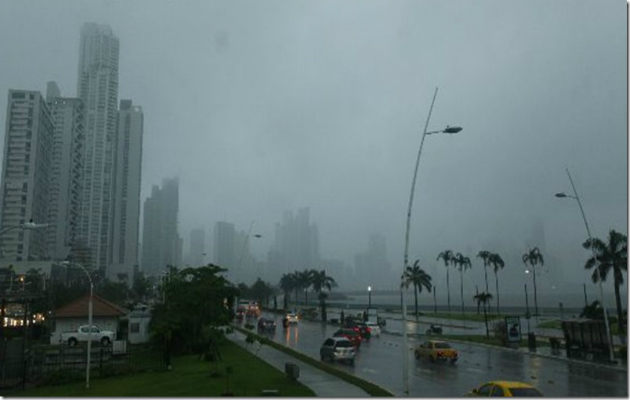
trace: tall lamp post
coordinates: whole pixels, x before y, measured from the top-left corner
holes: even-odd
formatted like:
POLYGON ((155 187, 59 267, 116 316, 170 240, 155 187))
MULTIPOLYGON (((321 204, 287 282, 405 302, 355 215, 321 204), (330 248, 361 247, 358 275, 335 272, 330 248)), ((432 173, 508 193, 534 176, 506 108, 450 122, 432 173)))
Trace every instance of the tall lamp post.
POLYGON ((88 307, 88 331, 86 371, 86 389, 90 389, 90 377, 91 355, 92 330, 93 312, 93 282, 89 273, 82 264, 78 263, 73 263, 72 265, 67 261, 60 263, 67 268, 71 266, 79 266, 83 271, 86 275, 88 279, 90 287, 90 291, 88 307))
MULTIPOLYGON (((431 115, 438 89, 436 87, 434 94, 427 119, 425 125, 418 153, 415 166, 411 189, 407 214, 404 255, 403 276, 408 264, 408 252, 411 214, 419 163, 424 141, 427 135, 442 133, 453 134, 460 132, 463 128, 459 127, 447 127, 442 130, 428 132, 427 129, 431 115)), ((407 308, 406 299, 404 295, 405 285, 401 285, 402 315, 403 321, 403 386, 405 395, 409 396, 408 369, 409 369, 408 350, 408 341, 406 325, 407 315, 407 308)))
MULTIPOLYGON (((608 345, 610 361, 614 363, 614 356, 612 340, 607 310, 604 301, 602 282, 601 276, 599 280, 599 299, 603 309, 606 332, 608 339, 608 345)), ((590 242, 592 242, 592 237, 582 205, 570 174, 567 167, 566 171, 573 189, 574 197, 563 192, 557 193, 554 195, 559 198, 571 198, 577 200, 583 219, 590 242)), ((593 245, 591 249, 594 259, 597 259, 593 245)), ((599 276, 599 269, 596 270, 599 276)))
POLYGON ((372 290, 371 286, 368 286, 368 311, 371 307, 371 290, 372 290))

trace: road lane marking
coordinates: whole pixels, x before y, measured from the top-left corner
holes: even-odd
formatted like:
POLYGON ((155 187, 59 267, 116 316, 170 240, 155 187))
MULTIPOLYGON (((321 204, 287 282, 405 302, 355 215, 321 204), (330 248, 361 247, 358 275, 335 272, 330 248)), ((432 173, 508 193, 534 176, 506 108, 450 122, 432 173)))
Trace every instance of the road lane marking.
POLYGON ((378 371, 372 369, 366 368, 362 368, 361 371, 364 372, 370 373, 373 374, 378 374, 378 371))

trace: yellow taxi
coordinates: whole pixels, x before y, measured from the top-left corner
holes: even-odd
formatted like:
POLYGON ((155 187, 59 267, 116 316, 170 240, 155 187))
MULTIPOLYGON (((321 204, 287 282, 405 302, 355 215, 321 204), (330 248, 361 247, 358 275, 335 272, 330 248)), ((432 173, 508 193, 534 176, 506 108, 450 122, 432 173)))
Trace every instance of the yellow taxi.
POLYGON ((481 396, 486 397, 490 396, 495 397, 542 397, 543 395, 540 391, 533 386, 527 383, 512 381, 492 381, 482 385, 478 388, 474 389, 466 394, 466 396, 481 396))
POLYGON ((454 364, 458 359, 458 353, 456 349, 452 348, 450 344, 444 341, 436 340, 428 340, 416 347, 414 351, 415 358, 419 359, 423 358, 428 359, 432 362, 441 361, 449 361, 454 364))

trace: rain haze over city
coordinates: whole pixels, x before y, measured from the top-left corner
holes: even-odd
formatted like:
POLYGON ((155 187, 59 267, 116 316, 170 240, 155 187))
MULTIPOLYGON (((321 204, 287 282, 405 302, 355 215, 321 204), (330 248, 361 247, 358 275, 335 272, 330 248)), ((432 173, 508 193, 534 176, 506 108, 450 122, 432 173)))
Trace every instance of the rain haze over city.
POLYGON ((403 397, 454 398, 464 396, 628 397, 627 341, 628 123, 628 3, 620 0, 343 0, 0 0, 0 161, 0 396, 103 397, 403 397))
MULTIPOLYGON (((337 291, 398 289, 402 271, 407 209, 417 153, 436 88, 437 92, 427 131, 442 131, 448 126, 462 127, 460 133, 427 135, 418 171, 410 230, 409 258, 433 276, 439 300, 444 298, 446 269, 436 256, 447 248, 470 257, 473 269, 466 271, 464 290, 472 295, 484 283, 483 262, 475 256, 483 249, 501 253, 506 265, 499 275, 504 292, 522 292, 523 282, 532 282, 520 257, 536 246, 546 259, 539 276, 539 297, 557 302, 557 293, 571 294, 565 301, 581 304, 583 283, 594 300, 597 290, 584 266, 589 253, 581 244, 588 238, 577 201, 553 196, 560 191, 573 196, 568 168, 582 203, 593 236, 606 239, 610 228, 627 235, 627 5, 620 1, 342 1, 1 1, 0 8, 0 119, 5 124, 9 89, 46 92, 47 81, 55 81, 63 96, 77 97, 77 69, 82 25, 89 23, 108 26, 119 41, 118 100, 130 99, 143 110, 143 125, 140 204, 142 214, 155 185, 161 186, 164 179, 178 178, 177 233, 182 241, 180 266, 217 263, 217 222, 233 224, 237 244, 231 258, 238 263, 239 279, 250 285, 258 277, 275 285, 282 274, 306 268, 323 269, 338 282, 337 291), (283 236, 307 235, 309 244, 300 256, 305 263, 280 266, 274 262, 289 215, 305 228, 283 236), (202 247, 191 246, 191 230, 203 230, 202 247)), ((612 305, 612 282, 604 285, 612 305)), ((143 218, 141 214, 139 241, 143 245, 143 218)), ((459 274, 451 273, 451 284, 459 284, 459 274)))

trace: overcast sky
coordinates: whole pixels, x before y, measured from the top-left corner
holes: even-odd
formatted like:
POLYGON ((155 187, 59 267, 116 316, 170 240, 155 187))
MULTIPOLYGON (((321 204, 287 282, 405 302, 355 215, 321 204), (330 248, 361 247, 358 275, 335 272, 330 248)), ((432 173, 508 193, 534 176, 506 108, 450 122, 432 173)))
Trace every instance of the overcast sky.
POLYGON ((0 0, 0 124, 5 125, 7 91, 11 88, 43 91, 48 80, 56 80, 65 96, 75 96, 80 28, 85 21, 109 24, 120 41, 119 96, 143 107, 145 120, 141 202, 164 177, 180 176, 180 233, 187 242, 192 228, 203 227, 210 233, 215 220, 231 221, 242 231, 255 219, 254 231, 264 236, 251 244, 254 254, 264 254, 273 241, 274 223, 281 220, 283 210, 310 206, 312 219, 319 227, 321 256, 351 263, 355 254, 366 250, 369 232, 385 234, 391 264, 402 269, 406 210, 416 154, 435 88, 440 87, 428 130, 442 129, 448 124, 465 128, 459 134, 427 136, 420 164, 412 221, 410 259, 419 258, 427 270, 437 275, 435 256, 446 248, 472 256, 482 249, 503 251, 512 277, 517 281, 523 277, 520 259, 528 244, 541 245, 532 237, 536 224, 544 226, 547 256, 567 279, 582 283, 590 275, 582 269, 587 254, 580 246, 587 236, 576 201, 556 199, 553 193, 572 190, 565 169, 570 168, 594 236, 604 237, 611 227, 627 235, 627 6, 625 1, 521 1, 291 1, 12 1, 0 0))

